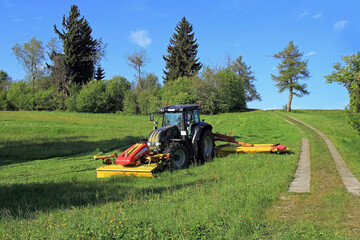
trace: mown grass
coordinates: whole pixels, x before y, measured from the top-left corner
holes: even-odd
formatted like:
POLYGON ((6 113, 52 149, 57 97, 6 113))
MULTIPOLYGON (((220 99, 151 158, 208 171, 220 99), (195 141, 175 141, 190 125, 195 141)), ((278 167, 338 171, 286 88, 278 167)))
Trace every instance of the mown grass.
POLYGON ((0 157, 1 161, 0 184, 1 215, 0 226, 0 237, 7 239, 122 239, 203 239, 288 239, 311 238, 316 239, 343 238, 341 230, 317 224, 311 221, 304 221, 300 224, 269 220, 268 209, 284 195, 293 177, 300 151, 300 136, 296 126, 291 126, 278 116, 262 111, 255 111, 246 113, 205 116, 206 121, 214 126, 214 131, 238 136, 239 140, 254 143, 268 143, 279 142, 287 144, 295 153, 290 155, 254 154, 235 155, 219 158, 200 166, 193 166, 188 169, 173 172, 167 171, 159 174, 154 178, 115 177, 108 179, 96 179, 95 169, 101 162, 92 160, 92 155, 103 152, 120 151, 141 137, 146 137, 151 130, 152 124, 147 117, 136 116, 80 114, 70 113, 5 112, 0 113, 1 135, 0 157))

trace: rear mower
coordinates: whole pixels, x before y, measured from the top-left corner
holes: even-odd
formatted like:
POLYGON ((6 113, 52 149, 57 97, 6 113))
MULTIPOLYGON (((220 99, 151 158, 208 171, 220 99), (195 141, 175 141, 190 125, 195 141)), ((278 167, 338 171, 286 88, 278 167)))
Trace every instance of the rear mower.
MULTIPOLYGON (((289 150, 285 145, 275 144, 249 144, 242 142, 237 142, 234 137, 212 132, 213 127, 209 124, 200 120, 199 111, 201 105, 174 105, 161 107, 162 121, 162 126, 158 129, 158 122, 154 122, 155 125, 153 131, 149 134, 148 138, 139 143, 134 144, 119 155, 115 153, 107 156, 94 156, 94 159, 101 159, 104 164, 97 169, 97 177, 100 178, 110 177, 116 175, 129 175, 148 177, 153 177, 154 172, 165 168, 169 168, 174 170, 186 168, 194 161, 204 162, 213 158, 215 154, 222 156, 231 153, 279 153, 288 152, 289 150), (235 143, 215 147, 215 141, 221 141, 231 143, 235 143)), ((154 116, 152 113, 149 120, 154 121, 154 116)))

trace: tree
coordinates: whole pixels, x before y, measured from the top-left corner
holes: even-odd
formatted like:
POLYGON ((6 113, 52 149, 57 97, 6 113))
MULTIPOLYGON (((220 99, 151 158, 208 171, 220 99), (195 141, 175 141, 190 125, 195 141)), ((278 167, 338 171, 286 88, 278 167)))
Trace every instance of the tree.
POLYGON ((33 83, 34 84, 35 79, 43 75, 43 62, 45 58, 44 48, 42 42, 43 41, 37 40, 34 36, 29 42, 22 44, 24 45, 16 44, 13 48, 12 46, 13 53, 19 62, 19 64, 20 62, 27 73, 29 78, 33 83))
POLYGON ((216 73, 215 78, 215 85, 218 89, 219 95, 218 100, 219 98, 219 110, 222 112, 231 112, 239 110, 246 108, 245 93, 241 79, 236 76, 234 72, 233 72, 228 68, 224 68, 226 69, 221 69, 216 73))
POLYGON ((166 64, 164 72, 165 76, 164 81, 166 82, 175 80, 181 77, 190 77, 196 75, 201 68, 202 68, 202 64, 197 60, 200 60, 196 58, 198 50, 197 51, 198 45, 195 38, 194 40, 193 26, 183 17, 181 21, 176 25, 175 32, 170 40, 170 44, 169 44, 167 49, 168 55, 162 57, 165 60, 166 64))
POLYGON ((52 62, 52 65, 48 64, 49 63, 46 64, 48 69, 50 69, 50 81, 56 88, 58 92, 63 94, 64 96, 68 96, 69 94, 70 83, 67 80, 64 59, 64 54, 62 54, 58 43, 56 39, 57 38, 51 38, 47 45, 47 49, 48 49, 47 53, 49 57, 49 58, 52 62))
POLYGON ((342 65, 341 63, 335 63, 333 66, 335 70, 330 74, 325 77, 327 83, 331 83, 336 82, 342 85, 347 89, 349 94, 350 100, 348 107, 348 119, 349 123, 353 126, 353 128, 360 132, 360 116, 359 112, 360 108, 360 52, 357 53, 350 56, 343 56, 342 59, 346 65, 342 65))
POLYGON ((12 83, 12 79, 11 78, 5 71, 1 70, 0 71, 0 110, 7 110, 11 108, 11 107, 7 99, 7 93, 12 83))
POLYGON ((127 54, 126 56, 127 64, 131 67, 135 69, 137 73, 137 75, 135 75, 137 79, 137 86, 140 90, 141 91, 143 87, 144 83, 143 78, 144 73, 143 68, 146 65, 150 62, 150 60, 147 56, 147 54, 145 50, 139 50, 141 51, 136 51, 132 54, 127 54))
POLYGON ((88 22, 84 17, 80 17, 80 13, 78 8, 76 5, 72 5, 68 17, 63 16, 63 23, 62 21, 63 30, 60 32, 54 24, 54 31, 58 34, 59 38, 63 43, 64 53, 63 57, 65 66, 65 72, 67 79, 68 85, 74 83, 83 85, 90 81, 94 74, 96 64, 104 54, 105 46, 102 45, 102 41, 95 39, 91 36, 92 30, 88 22))
POLYGON ((237 76, 242 81, 244 90, 245 90, 245 98, 246 102, 251 102, 249 101, 257 100, 261 101, 260 95, 256 90, 255 86, 253 82, 256 81, 253 70, 252 72, 250 67, 248 67, 245 62, 242 61, 242 56, 240 56, 234 61, 230 61, 230 63, 229 67, 237 76))
POLYGON ((279 89, 280 94, 286 89, 289 91, 289 95, 287 107, 287 111, 290 112, 293 95, 300 97, 309 94, 307 90, 307 85, 299 83, 299 80, 302 80, 308 78, 310 74, 307 68, 307 60, 304 61, 300 58, 304 55, 298 50, 298 46, 294 46, 293 41, 290 41, 286 48, 282 51, 273 55, 273 57, 277 59, 281 59, 281 63, 278 64, 277 68, 279 71, 279 76, 271 75, 272 79, 277 83, 276 85, 279 89))
POLYGON ((5 72, 6 71, 0 70, 0 91, 8 91, 9 88, 12 82, 12 81, 11 77, 5 72))
POLYGON ((104 69, 100 67, 102 66, 98 65, 95 73, 95 80, 103 80, 105 77, 104 69))

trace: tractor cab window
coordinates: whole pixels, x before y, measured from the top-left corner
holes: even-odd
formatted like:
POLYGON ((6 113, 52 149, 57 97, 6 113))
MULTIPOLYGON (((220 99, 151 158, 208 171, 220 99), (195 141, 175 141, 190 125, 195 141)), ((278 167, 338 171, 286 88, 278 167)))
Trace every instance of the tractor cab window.
POLYGON ((195 123, 199 123, 200 122, 199 111, 200 110, 194 110, 193 113, 193 118, 195 123))
POLYGON ((163 120, 163 127, 170 125, 177 125, 180 130, 181 127, 181 123, 182 113, 180 112, 165 112, 163 120))
POLYGON ((201 122, 200 121, 199 114, 198 110, 193 110, 189 111, 186 111, 185 116, 185 122, 187 125, 187 134, 189 138, 192 138, 192 133, 193 135, 192 128, 193 124, 201 122))

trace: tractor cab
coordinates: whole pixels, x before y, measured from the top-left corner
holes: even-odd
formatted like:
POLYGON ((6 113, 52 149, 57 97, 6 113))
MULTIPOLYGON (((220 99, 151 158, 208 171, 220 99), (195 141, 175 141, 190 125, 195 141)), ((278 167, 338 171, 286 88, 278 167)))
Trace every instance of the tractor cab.
POLYGON ((191 138, 193 134, 193 127, 200 123, 199 111, 200 107, 199 105, 175 105, 173 106, 166 106, 161 108, 161 113, 162 111, 163 115, 162 127, 166 127, 172 125, 176 125, 178 128, 182 136, 186 136, 189 138, 191 138))

